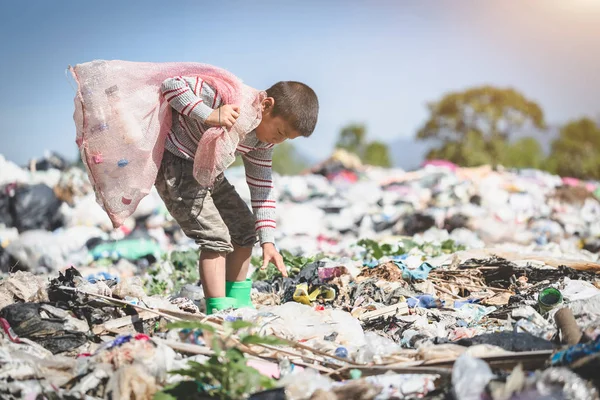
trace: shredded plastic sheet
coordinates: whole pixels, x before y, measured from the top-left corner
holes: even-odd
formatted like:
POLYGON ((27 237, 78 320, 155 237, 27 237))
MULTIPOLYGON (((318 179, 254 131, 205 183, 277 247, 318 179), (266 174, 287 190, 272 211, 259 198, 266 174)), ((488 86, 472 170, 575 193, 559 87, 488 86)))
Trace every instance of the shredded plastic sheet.
POLYGON ((212 127, 205 132, 200 141, 194 162, 194 176, 203 187, 210 187, 216 177, 235 161, 235 150, 239 141, 261 122, 260 102, 266 96, 265 92, 252 89, 228 71, 207 64, 195 63, 159 63, 95 60, 69 68, 78 86, 75 102, 74 120, 76 127, 78 148, 95 191, 97 201, 107 213, 115 228, 120 226, 135 210, 142 198, 149 194, 156 178, 164 150, 164 140, 171 126, 172 109, 162 96, 160 86, 165 79, 176 76, 198 76, 218 91, 225 104, 237 104, 240 108, 240 115, 233 127, 228 131, 223 127, 212 127))

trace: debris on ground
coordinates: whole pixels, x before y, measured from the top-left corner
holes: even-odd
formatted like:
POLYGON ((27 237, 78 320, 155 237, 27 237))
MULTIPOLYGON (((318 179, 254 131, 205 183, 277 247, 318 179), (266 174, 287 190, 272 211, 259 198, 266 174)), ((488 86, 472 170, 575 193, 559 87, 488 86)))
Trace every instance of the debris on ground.
MULTIPOLYGON (((65 165, 61 157, 52 154, 21 169, 0 156, 0 398, 79 399, 350 399, 597 399, 600 386, 597 369, 600 364, 600 206, 597 183, 567 184, 560 178, 536 170, 508 171, 486 167, 466 169, 440 162, 409 172, 367 167, 341 151, 303 176, 278 176, 280 228, 277 240, 290 276, 285 278, 272 266, 264 270, 252 268, 254 308, 229 309, 207 317, 197 264, 199 256, 196 246, 183 235, 154 191, 143 200, 133 216, 116 231, 96 201, 84 171, 65 165)), ((228 170, 229 179, 249 202, 242 169, 228 170)))

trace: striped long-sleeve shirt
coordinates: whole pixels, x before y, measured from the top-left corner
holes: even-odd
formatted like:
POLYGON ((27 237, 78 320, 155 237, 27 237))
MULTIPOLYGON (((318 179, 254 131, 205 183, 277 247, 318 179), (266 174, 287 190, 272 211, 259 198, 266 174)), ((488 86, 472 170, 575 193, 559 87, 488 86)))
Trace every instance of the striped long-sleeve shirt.
MULTIPOLYGON (((173 112, 172 127, 166 138, 165 149, 180 157, 193 160, 200 138, 209 127, 204 122, 214 109, 222 105, 221 96, 208 84, 198 77, 174 77, 164 81, 161 88, 162 92, 166 99, 177 112, 173 112)), ((246 181, 250 189, 252 209, 256 220, 256 228, 261 244, 269 242, 273 243, 276 226, 275 216, 276 202, 272 177, 272 154, 274 145, 260 142, 253 131, 247 134, 243 141, 238 144, 235 155, 241 155, 246 173, 246 181)))

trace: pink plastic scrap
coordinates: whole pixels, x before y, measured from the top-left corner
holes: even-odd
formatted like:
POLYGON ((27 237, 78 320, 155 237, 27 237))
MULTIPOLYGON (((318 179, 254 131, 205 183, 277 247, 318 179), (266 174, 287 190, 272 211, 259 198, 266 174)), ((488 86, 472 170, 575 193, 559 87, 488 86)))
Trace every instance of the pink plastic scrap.
POLYGON ((235 161, 235 150, 239 141, 261 122, 260 102, 267 94, 243 84, 241 80, 227 71, 207 64, 195 63, 159 63, 95 60, 69 68, 78 86, 75 102, 74 118, 77 136, 76 142, 99 203, 107 213, 116 229, 135 211, 142 198, 149 194, 158 173, 164 150, 164 140, 171 127, 172 116, 171 108, 162 96, 160 86, 165 79, 177 76, 198 76, 218 91, 225 104, 237 104, 240 108, 240 116, 230 131, 222 127, 213 127, 204 132, 194 158, 194 176, 203 187, 211 187, 216 177, 235 161))
POLYGON ((582 181, 576 178, 570 177, 561 177, 563 185, 567 186, 576 187, 585 187, 589 192, 593 192, 598 189, 598 185, 596 183, 592 182, 588 182, 582 181))
POLYGON ((579 179, 571 177, 563 177, 562 179, 562 183, 566 186, 574 186, 572 187, 580 186, 581 182, 579 179))
POLYGON ((428 166, 443 167, 450 169, 451 171, 455 171, 459 168, 458 167, 457 165, 449 161, 445 160, 427 160, 421 165, 424 167, 428 166))

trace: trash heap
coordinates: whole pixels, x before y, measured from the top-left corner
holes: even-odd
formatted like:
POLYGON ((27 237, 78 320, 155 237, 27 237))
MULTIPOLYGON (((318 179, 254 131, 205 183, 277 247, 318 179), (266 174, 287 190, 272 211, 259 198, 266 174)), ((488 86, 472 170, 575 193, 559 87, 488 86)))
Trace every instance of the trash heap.
MULTIPOLYGON (((569 178, 562 178, 537 170, 511 171, 484 166, 476 168, 459 168, 449 163, 431 163, 419 170, 407 172, 397 169, 385 169, 361 166, 359 161, 340 150, 306 175, 277 177, 274 185, 279 191, 278 245, 296 254, 315 254, 321 252, 346 256, 356 256, 352 245, 361 239, 367 238, 379 241, 396 240, 398 236, 416 237, 417 240, 441 242, 449 238, 472 249, 509 244, 510 249, 517 245, 524 249, 553 244, 544 249, 554 255, 569 253, 581 257, 580 248, 584 248, 596 254, 600 248, 600 185, 596 182, 584 182, 569 178)), ((250 200, 243 169, 229 171, 229 179, 246 200, 250 200)))
MULTIPOLYGON (((441 162, 412 172, 366 168, 339 152, 304 176, 278 177, 280 247, 290 276, 285 278, 273 267, 251 270, 254 308, 228 310, 206 317, 197 268, 198 253, 177 227, 153 192, 124 226, 114 231, 94 200, 93 190, 84 172, 50 155, 22 169, 0 158, 0 326, 0 398, 123 399, 458 399, 597 399, 600 382, 597 372, 600 359, 600 265, 598 261, 600 214, 596 183, 563 179, 537 171, 505 171, 488 168, 462 169, 441 162)), ((249 201, 241 171, 232 169, 227 176, 249 201)))

